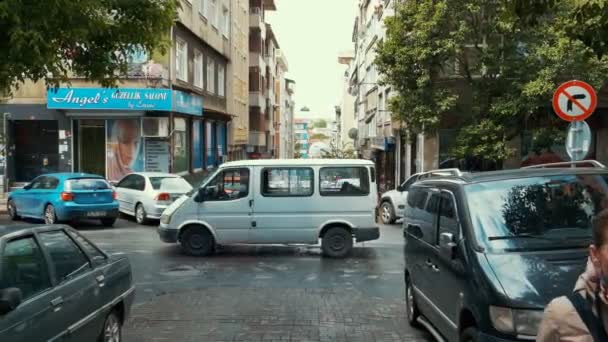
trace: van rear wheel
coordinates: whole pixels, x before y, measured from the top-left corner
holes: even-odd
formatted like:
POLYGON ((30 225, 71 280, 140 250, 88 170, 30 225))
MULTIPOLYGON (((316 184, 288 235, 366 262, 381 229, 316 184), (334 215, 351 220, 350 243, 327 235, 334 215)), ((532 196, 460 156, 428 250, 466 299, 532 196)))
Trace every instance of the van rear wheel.
POLYGON ((335 258, 341 258, 347 256, 351 252, 353 245, 353 239, 352 235, 350 231, 342 227, 333 227, 328 230, 322 237, 322 251, 325 256, 335 258))
POLYGON ((182 248, 186 254, 193 256, 207 256, 213 253, 215 249, 215 243, 214 239, 212 235, 207 229, 200 227, 193 227, 187 229, 182 235, 180 241, 182 248))

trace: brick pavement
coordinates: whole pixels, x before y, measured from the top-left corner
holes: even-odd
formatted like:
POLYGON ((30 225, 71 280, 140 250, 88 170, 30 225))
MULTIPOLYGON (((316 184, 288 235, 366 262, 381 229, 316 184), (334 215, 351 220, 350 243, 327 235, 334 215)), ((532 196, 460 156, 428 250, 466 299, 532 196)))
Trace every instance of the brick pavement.
POLYGON ((162 295, 133 307, 130 318, 124 330, 124 340, 128 342, 193 341, 353 341, 430 341, 429 334, 410 328, 405 319, 405 310, 402 298, 389 299, 369 296, 355 289, 339 289, 317 288, 313 289, 291 288, 259 288, 213 287, 194 291, 162 295))

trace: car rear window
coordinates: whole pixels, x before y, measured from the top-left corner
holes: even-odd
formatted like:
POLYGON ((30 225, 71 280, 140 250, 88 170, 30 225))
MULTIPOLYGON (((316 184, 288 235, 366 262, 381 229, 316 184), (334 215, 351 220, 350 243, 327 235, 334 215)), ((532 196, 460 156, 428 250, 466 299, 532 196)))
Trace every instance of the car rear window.
POLYGON ((105 180, 100 178, 79 178, 77 179, 70 179, 65 181, 65 190, 71 191, 80 190, 103 190, 111 188, 110 184, 105 180))
POLYGON ((154 190, 168 191, 187 192, 191 190, 192 186, 184 179, 180 177, 150 177, 150 181, 152 186, 154 190))

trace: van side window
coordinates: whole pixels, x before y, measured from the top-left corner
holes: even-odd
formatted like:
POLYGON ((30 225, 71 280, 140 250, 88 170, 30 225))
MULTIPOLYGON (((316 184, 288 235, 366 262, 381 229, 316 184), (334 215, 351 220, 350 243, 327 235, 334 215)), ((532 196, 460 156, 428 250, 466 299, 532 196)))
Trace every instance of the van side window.
POLYGON ((456 239, 459 235, 459 229, 457 217, 455 204, 453 196, 447 192, 441 192, 441 204, 439 214, 439 234, 444 233, 451 233, 456 239))
POLYGON ((414 207, 415 207, 421 210, 424 210, 426 204, 428 192, 426 189, 420 189, 420 190, 416 192, 416 195, 413 200, 414 200, 414 207))
POLYGON ((205 201, 226 201, 240 199, 248 196, 249 192, 249 169, 245 168, 239 169, 227 169, 217 174, 205 187, 205 201))
POLYGON ((314 172, 312 168, 267 168, 262 171, 262 195, 266 197, 290 197, 311 196, 314 191, 313 187, 314 181, 314 172))
POLYGON ((439 193, 433 193, 428 201, 427 205, 425 210, 429 213, 433 214, 437 214, 439 208, 439 204, 440 200, 441 197, 439 193))
POLYGON ((320 194, 323 196, 365 196, 370 194, 370 185, 368 171, 367 167, 327 167, 320 170, 320 194))

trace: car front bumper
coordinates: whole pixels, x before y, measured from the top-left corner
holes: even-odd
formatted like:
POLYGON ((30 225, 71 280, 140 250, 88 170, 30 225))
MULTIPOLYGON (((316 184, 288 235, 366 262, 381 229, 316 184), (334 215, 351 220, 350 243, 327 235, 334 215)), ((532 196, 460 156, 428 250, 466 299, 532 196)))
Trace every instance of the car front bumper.
POLYGON ((355 238, 357 242, 362 242, 374 240, 378 239, 380 236, 380 232, 378 227, 373 227, 371 228, 359 228, 353 229, 355 238))
POLYGON ((174 243, 178 242, 178 237, 179 231, 178 229, 170 228, 165 225, 161 224, 158 228, 157 231, 159 235, 160 240, 167 243, 174 243))

